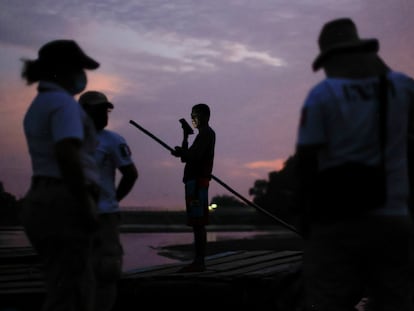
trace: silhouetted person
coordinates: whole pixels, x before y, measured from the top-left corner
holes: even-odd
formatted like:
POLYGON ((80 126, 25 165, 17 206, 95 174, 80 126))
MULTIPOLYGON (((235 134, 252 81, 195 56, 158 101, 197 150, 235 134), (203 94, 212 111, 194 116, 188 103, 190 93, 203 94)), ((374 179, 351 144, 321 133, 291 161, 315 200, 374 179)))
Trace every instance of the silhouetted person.
POLYGON ((194 238, 194 258, 192 263, 182 268, 179 272, 199 272, 205 270, 205 258, 207 239, 206 226, 209 222, 208 197, 208 190, 212 172, 214 159, 215 141, 215 132, 209 125, 210 113, 210 109, 208 105, 201 103, 193 106, 191 112, 192 126, 198 130, 198 134, 190 147, 188 149, 188 133, 184 132, 184 140, 181 147, 176 146, 172 154, 180 158, 185 164, 183 180, 185 187, 185 196, 187 219, 187 224, 192 227, 194 238))
POLYGON ((99 188, 99 174, 93 155, 95 148, 95 130, 93 124, 73 96, 83 91, 87 84, 85 69, 97 69, 99 64, 83 52, 76 42, 69 40, 54 40, 40 47, 37 60, 25 60, 22 75, 29 85, 38 82, 37 92, 24 117, 23 125, 32 164, 32 179, 30 188, 23 201, 23 221, 24 229, 32 245, 39 255, 44 265, 44 274, 46 285, 46 294, 43 311, 68 311, 79 310, 86 311, 93 310, 94 294, 94 276, 92 267, 91 246, 92 238, 97 225, 97 209, 96 204, 99 188))
POLYGON ((89 91, 82 94, 78 100, 92 120, 97 131, 98 144, 95 151, 95 157, 100 173, 100 183, 101 189, 98 203, 99 217, 99 227, 93 244, 94 264, 97 282, 96 311, 107 311, 111 310, 116 300, 117 284, 122 272, 123 248, 120 239, 120 226, 121 222, 119 202, 130 193, 138 177, 138 171, 131 157, 131 151, 125 139, 117 133, 106 129, 109 111, 115 107, 102 92, 89 91), (116 185, 116 172, 121 174, 119 181, 116 185))
MULTIPOLYGON (((312 201, 307 212, 310 230, 307 236, 304 257, 304 270, 307 310, 329 311, 338 310, 352 310, 364 294, 369 296, 368 310, 413 311, 412 264, 412 225, 408 210, 409 187, 407 169, 407 135, 409 107, 414 104, 414 81, 404 74, 389 69, 377 54, 379 47, 378 39, 361 39, 352 20, 348 18, 340 18, 324 24, 319 37, 320 53, 313 63, 313 70, 324 69, 326 77, 311 89, 303 105, 297 140, 298 165, 303 187, 308 188, 311 199, 316 193, 326 191, 320 201, 312 201), (359 181, 357 177, 349 179, 346 185, 340 180, 323 189, 311 188, 327 172, 336 172, 337 179, 341 168, 348 167, 348 173, 365 178, 359 173, 367 168, 381 167, 382 158, 384 167, 379 171, 386 174, 381 180, 386 190, 379 191, 372 201, 342 204, 351 196, 350 192, 343 197, 332 197, 330 192, 344 189, 348 191, 359 181), (381 98, 387 98, 386 111, 381 113, 381 98), (332 200, 329 204, 320 204, 329 196, 332 200), (382 195, 386 197, 379 203, 374 201, 382 195), (385 128, 385 135, 381 138, 381 126, 385 128), (379 120, 381 115, 385 116, 385 122, 379 120)), ((362 186, 367 192, 374 182, 362 186)))

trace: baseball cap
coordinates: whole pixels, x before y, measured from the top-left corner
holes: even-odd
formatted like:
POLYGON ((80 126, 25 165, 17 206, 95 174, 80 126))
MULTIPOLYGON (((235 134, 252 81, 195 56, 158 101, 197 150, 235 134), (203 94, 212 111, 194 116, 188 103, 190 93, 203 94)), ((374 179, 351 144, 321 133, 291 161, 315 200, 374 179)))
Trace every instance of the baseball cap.
POLYGON ((70 68, 91 69, 95 69, 99 67, 99 63, 86 54, 74 40, 63 40, 54 40, 47 43, 41 47, 38 53, 38 61, 42 64, 49 67, 58 68, 70 68))
POLYGON ((115 107, 114 106, 102 92, 94 91, 88 91, 84 93, 79 97, 79 103, 83 106, 90 106, 88 107, 100 105, 106 105, 108 109, 109 108, 113 109, 115 107))

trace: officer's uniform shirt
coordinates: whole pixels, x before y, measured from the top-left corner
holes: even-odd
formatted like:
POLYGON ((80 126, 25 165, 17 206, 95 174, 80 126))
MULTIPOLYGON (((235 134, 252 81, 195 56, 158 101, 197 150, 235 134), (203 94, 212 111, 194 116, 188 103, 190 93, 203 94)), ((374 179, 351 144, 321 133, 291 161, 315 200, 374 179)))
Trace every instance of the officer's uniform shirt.
POLYGON ((29 151, 31 158, 33 176, 45 176, 49 177, 62 178, 55 154, 54 144, 68 137, 82 141, 81 155, 81 159, 84 169, 85 176, 88 182, 97 184, 99 180, 99 175, 93 155, 96 144, 96 134, 93 123, 90 120, 77 101, 65 90, 56 84, 44 81, 40 81, 38 86, 39 92, 32 102, 25 115, 23 124, 29 151))
MULTIPOLYGON (((297 141, 297 145, 317 145, 321 144, 324 146, 319 153, 318 164, 320 170, 349 161, 356 161, 368 164, 378 164, 380 159, 379 146, 379 127, 378 110, 379 104, 378 89, 379 81, 377 77, 363 79, 326 78, 314 87, 309 93, 302 111, 297 141)), ((378 213, 397 214, 407 214, 408 180, 406 154, 406 143, 408 108, 408 94, 414 92, 414 80, 400 73, 392 72, 388 74, 389 85, 387 113, 388 117, 386 159, 388 202, 384 208, 377 211, 378 213)))
POLYGON ((95 158, 100 171, 100 180, 101 192, 98 205, 100 213, 110 213, 119 212, 119 204, 116 198, 115 178, 117 168, 132 164, 131 153, 130 149, 125 140, 122 136, 112 131, 105 129, 98 131, 97 137, 99 142, 95 152, 95 158))

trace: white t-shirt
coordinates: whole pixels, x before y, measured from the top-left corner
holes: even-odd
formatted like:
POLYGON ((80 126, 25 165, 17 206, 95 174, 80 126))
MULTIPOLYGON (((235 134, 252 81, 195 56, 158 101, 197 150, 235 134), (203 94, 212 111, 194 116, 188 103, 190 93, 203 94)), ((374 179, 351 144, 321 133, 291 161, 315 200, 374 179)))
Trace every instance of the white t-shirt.
POLYGON ((116 198, 116 189, 115 180, 117 168, 132 164, 131 153, 130 149, 125 140, 121 135, 109 130, 104 129, 99 131, 97 137, 99 142, 95 152, 95 158, 100 171, 100 180, 101 192, 98 205, 100 213, 111 213, 119 211, 119 204, 116 198))
POLYGON ((73 138, 82 141, 81 156, 81 160, 83 165, 85 176, 88 182, 98 183, 99 177, 96 164, 93 155, 96 144, 96 132, 93 124, 80 105, 69 93, 59 86, 50 82, 40 81, 38 86, 41 91, 37 95, 32 102, 27 111, 24 118, 23 125, 32 164, 32 170, 33 176, 44 176, 62 178, 55 154, 54 145, 58 142, 66 138, 73 138))
MULTIPOLYGON (((368 164, 379 164, 380 156, 378 106, 379 108, 379 98, 378 91, 379 81, 378 77, 363 79, 325 78, 310 91, 303 107, 296 145, 324 145, 318 155, 319 169, 323 169, 349 161, 356 161, 368 164)), ((414 81, 403 73, 389 72, 388 77, 389 84, 387 114, 387 134, 386 159, 388 202, 381 213, 407 214, 408 181, 406 153, 408 110, 411 96, 414 92, 414 81)))

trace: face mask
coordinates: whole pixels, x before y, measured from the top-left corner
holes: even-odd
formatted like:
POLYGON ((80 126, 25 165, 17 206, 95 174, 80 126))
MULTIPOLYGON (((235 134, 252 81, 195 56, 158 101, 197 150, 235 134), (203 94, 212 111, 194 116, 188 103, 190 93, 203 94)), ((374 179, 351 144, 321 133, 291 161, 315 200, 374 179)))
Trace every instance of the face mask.
POLYGON ((96 129, 99 131, 103 129, 107 126, 108 122, 108 108, 105 106, 97 105, 99 106, 92 107, 88 106, 84 108, 94 123, 96 129))
POLYGON ((93 117, 94 122, 97 130, 101 130, 103 129, 107 126, 108 122, 108 112, 106 106, 104 109, 100 109, 93 117))
POLYGON ((83 70, 73 75, 75 76, 73 78, 73 83, 69 90, 69 92, 73 95, 80 93, 86 88, 87 82, 87 78, 85 73, 83 70))

